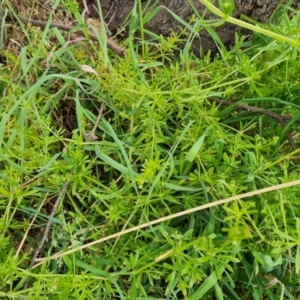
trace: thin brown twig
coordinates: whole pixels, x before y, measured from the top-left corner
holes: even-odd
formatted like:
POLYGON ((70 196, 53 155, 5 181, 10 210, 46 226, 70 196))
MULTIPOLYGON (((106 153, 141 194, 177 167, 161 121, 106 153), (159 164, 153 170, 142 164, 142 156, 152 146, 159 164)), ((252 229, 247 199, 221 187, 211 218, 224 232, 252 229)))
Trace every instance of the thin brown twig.
POLYGON ((102 116, 105 104, 104 101, 102 101, 98 115, 94 125, 92 129, 89 133, 85 134, 85 138, 87 142, 89 142, 93 141, 97 139, 97 135, 96 137, 95 133, 97 129, 102 116))
POLYGON ((85 20, 86 13, 87 14, 91 13, 90 12, 88 6, 86 2, 86 0, 81 1, 83 2, 83 6, 84 8, 81 15, 83 20, 85 20))
MULTIPOLYGON (((54 204, 48 220, 44 231, 43 236, 33 256, 29 266, 29 269, 31 269, 35 262, 45 243, 48 239, 48 236, 53 217, 54 217, 56 211, 58 206, 66 191, 66 190, 70 183, 70 179, 69 178, 63 186, 54 204)), ((25 290, 28 286, 28 280, 27 279, 24 285, 25 287, 25 290)))
MULTIPOLYGON (((292 120, 292 116, 282 115, 273 112, 267 111, 264 110, 264 109, 253 106, 241 104, 235 102, 227 101, 222 99, 212 98, 208 98, 208 101, 213 102, 215 102, 221 105, 222 106, 228 106, 226 107, 232 106, 248 111, 259 112, 263 114, 267 115, 278 120, 280 119, 284 121, 288 121, 292 120)), ((300 123, 300 119, 295 121, 298 123, 300 123)))
POLYGON ((39 245, 34 254, 30 264, 30 269, 33 265, 37 257, 41 251, 43 247, 45 242, 48 240, 48 236, 50 228, 52 221, 53 218, 58 206, 66 191, 70 183, 70 179, 68 179, 62 188, 54 204, 48 220, 46 226, 43 236, 39 244, 39 245))
MULTIPOLYGON (((108 11, 104 17, 104 19, 108 16, 113 8, 115 3, 113 2, 108 11)), ((115 11, 111 16, 109 21, 107 22, 105 23, 107 23, 107 27, 108 27, 110 23, 113 19, 115 14, 115 11)), ((99 15, 99 12, 95 6, 94 4, 93 6, 96 10, 98 13, 99 15)))
POLYGON ((34 223, 37 216, 44 204, 47 198, 48 194, 49 193, 47 193, 38 209, 36 214, 34 216, 30 224, 22 238, 21 243, 20 243, 15 255, 14 258, 17 259, 25 242, 29 232, 34 223))
MULTIPOLYGON (((277 120, 285 132, 286 137, 289 142, 291 147, 293 150, 297 150, 297 148, 289 131, 287 130, 286 129, 286 125, 285 121, 289 121, 292 120, 292 117, 275 113, 274 112, 266 111, 264 109, 253 106, 241 104, 234 102, 224 100, 215 98, 210 98, 207 100, 211 102, 215 102, 223 106, 233 106, 243 110, 249 111, 256 112, 266 115, 273 118, 277 120)), ((300 123, 300 119, 295 122, 300 123)))
MULTIPOLYGON (((106 31, 108 34, 109 35, 110 35, 109 26, 110 22, 114 19, 115 11, 111 16, 108 22, 105 22, 105 25, 106 31)), ((107 19, 106 18, 110 13, 110 12, 112 9, 114 5, 114 3, 112 3, 112 4, 108 11, 104 17, 103 19, 107 19)), ((99 11, 97 7, 96 7, 93 3, 92 6, 98 14, 99 16, 99 11)))
MULTIPOLYGON (((70 32, 69 31, 73 30, 79 35, 84 37, 85 35, 84 31, 80 29, 76 30, 75 27, 77 26, 71 26, 59 23, 50 23, 48 28, 58 28, 59 30, 66 31, 70 32)), ((109 38, 106 38, 106 40, 107 48, 111 50, 121 57, 125 57, 126 55, 126 51, 109 38)), ((33 19, 29 18, 23 18, 19 17, 19 18, 24 24, 28 23, 34 26, 39 27, 44 29, 48 24, 48 22, 33 19)), ((90 33, 86 33, 91 40, 99 42, 98 37, 94 34, 90 33)), ((13 19, 16 19, 12 16, 9 16, 13 19)))
POLYGON ((46 1, 41 0, 40 2, 42 2, 42 5, 45 6, 49 5, 50 4, 50 0, 46 0, 46 1))

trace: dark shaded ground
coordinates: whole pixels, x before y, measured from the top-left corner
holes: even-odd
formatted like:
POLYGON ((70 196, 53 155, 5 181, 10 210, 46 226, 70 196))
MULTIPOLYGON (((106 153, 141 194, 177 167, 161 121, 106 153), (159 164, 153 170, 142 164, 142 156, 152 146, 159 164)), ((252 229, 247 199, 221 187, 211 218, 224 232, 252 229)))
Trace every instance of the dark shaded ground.
MULTIPOLYGON (((178 32, 182 31, 186 26, 182 24, 169 11, 174 12, 178 17, 190 25, 194 32, 191 34, 191 30, 186 30, 182 37, 187 40, 191 39, 190 45, 192 51, 196 54, 205 53, 209 50, 215 53, 218 49, 216 44, 211 38, 203 22, 200 26, 199 20, 204 16, 205 21, 219 19, 209 12, 199 0, 162 0, 158 1, 151 1, 150 6, 148 1, 142 1, 143 20, 148 20, 143 26, 148 32, 147 38, 160 35, 166 36, 170 36, 173 31, 178 32), (150 13, 156 10, 154 18, 149 18, 150 13)), ((91 18, 99 19, 99 11, 98 2, 101 2, 101 10, 109 32, 114 35, 116 34, 120 38, 128 36, 128 25, 135 0, 76 0, 79 4, 80 10, 84 19, 91 18)), ((266 22, 274 13, 280 2, 287 3, 288 0, 283 1, 277 0, 235 0, 235 9, 232 16, 236 18, 244 19, 246 16, 262 23, 266 22)), ((49 1, 43 0, 27 0, 23 1, 11 1, 11 4, 19 14, 25 17, 43 21, 47 20, 51 9, 50 4, 43 5, 49 1)), ((234 38, 237 28, 229 23, 215 27, 209 27, 208 30, 215 31, 227 48, 234 43, 234 38)), ((67 11, 64 7, 59 7, 54 14, 53 21, 59 23, 72 26, 76 23, 71 13, 67 11)), ((295 0, 293 6, 298 7, 300 0, 295 0)), ((136 15, 138 16, 139 7, 138 6, 136 15)))
MULTIPOLYGON (((150 6, 148 1, 142 1, 143 20, 150 16, 151 12, 159 7, 157 14, 144 25, 145 29, 157 35, 169 36, 174 31, 178 32, 186 27, 177 20, 170 12, 174 12, 179 18, 190 24, 194 30, 193 39, 191 43, 191 50, 198 55, 203 51, 205 53, 209 50, 213 52, 217 52, 217 46, 204 26, 199 24, 198 20, 203 17, 206 20, 215 20, 219 18, 209 12, 203 4, 198 0, 160 0, 151 2, 150 6)), ((128 34, 128 23, 126 19, 133 9, 135 0, 101 0, 101 9, 109 30, 114 33, 121 31, 126 37, 128 34)), ((288 0, 281 1, 279 0, 235 0, 235 9, 232 17, 243 19, 246 16, 261 23, 265 23, 277 9, 279 3, 288 3, 288 0)), ((234 43, 234 38, 237 28, 229 23, 227 23, 222 26, 213 27, 208 30, 214 30, 227 48, 234 43)), ((96 18, 99 16, 98 11, 97 0, 85 0, 87 1, 77 0, 80 4, 81 9, 84 10, 85 4, 90 12, 89 16, 96 18)), ((295 0, 293 6, 299 6, 300 0, 295 0)), ((186 40, 190 36, 190 31, 186 30, 186 40)), ((212 1, 216 4, 218 1, 212 1)))

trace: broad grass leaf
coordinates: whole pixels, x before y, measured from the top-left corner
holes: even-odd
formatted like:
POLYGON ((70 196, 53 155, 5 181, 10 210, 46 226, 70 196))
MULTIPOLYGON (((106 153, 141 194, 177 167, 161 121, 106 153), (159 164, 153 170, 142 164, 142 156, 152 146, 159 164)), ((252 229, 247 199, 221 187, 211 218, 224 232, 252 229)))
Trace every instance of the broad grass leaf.
POLYGON ((21 173, 28 174, 30 174, 30 171, 22 167, 13 161, 4 154, 1 151, 0 153, 0 158, 7 162, 12 168, 21 173))
POLYGON ((216 299, 221 300, 223 300, 223 294, 222 290, 218 284, 217 282, 214 286, 215 290, 216 299))
POLYGON ((44 165, 40 168, 40 172, 41 171, 48 169, 57 159, 61 154, 61 152, 57 153, 44 165))
POLYGON ((117 283, 116 280, 114 280, 110 274, 104 271, 94 267, 78 259, 75 259, 75 265, 91 273, 92 274, 99 276, 104 277, 104 279, 107 279, 113 283, 119 293, 119 295, 120 299, 125 300, 125 298, 122 292, 120 287, 117 283))
POLYGON ((21 204, 18 208, 18 210, 22 211, 28 214, 38 215, 41 218, 43 218, 47 220, 51 221, 51 223, 56 223, 60 225, 64 225, 65 223, 59 219, 54 217, 52 217, 48 215, 46 215, 40 212, 36 209, 32 207, 28 206, 25 206, 21 204))
POLYGON ((196 156, 199 152, 203 145, 206 135, 210 128, 209 126, 204 133, 192 147, 188 152, 186 155, 186 160, 193 162, 196 156))
MULTIPOLYGON (((110 157, 100 151, 100 149, 98 145, 95 145, 95 149, 96 155, 100 158, 106 163, 115 169, 119 171, 124 174, 128 175, 130 174, 130 170, 125 166, 117 162, 110 157)), ((134 171, 134 176, 138 176, 137 175, 134 171)))
MULTIPOLYGON (((190 298, 190 300, 197 300, 202 299, 202 298, 208 291, 212 289, 217 282, 218 281, 218 277, 216 273, 216 271, 213 271, 209 277, 202 283, 198 289, 190 298)), ((223 267, 220 268, 220 273, 223 273, 225 268, 223 267)))
POLYGON ((202 186, 201 188, 191 187, 186 187, 170 183, 163 183, 164 187, 171 190, 178 191, 194 192, 203 190, 202 186))
POLYGON ((112 127, 106 120, 102 119, 102 124, 101 129, 103 130, 112 137, 118 146, 123 157, 125 161, 127 166, 128 174, 130 177, 135 186, 136 191, 137 191, 137 187, 135 183, 135 180, 136 174, 133 170, 130 160, 125 149, 123 145, 123 142, 120 140, 112 127))

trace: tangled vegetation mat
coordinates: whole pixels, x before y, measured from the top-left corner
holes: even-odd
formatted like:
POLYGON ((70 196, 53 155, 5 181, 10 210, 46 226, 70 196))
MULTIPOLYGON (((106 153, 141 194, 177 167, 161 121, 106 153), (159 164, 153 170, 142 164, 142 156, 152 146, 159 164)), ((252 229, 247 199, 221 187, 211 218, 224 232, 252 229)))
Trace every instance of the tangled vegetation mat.
POLYGON ((6 39, 1 49, 0 89, 1 93, 0 118, 0 242, 0 296, 6 299, 220 299, 299 299, 300 246, 299 129, 299 11, 286 6, 282 7, 280 17, 271 24, 258 24, 250 37, 237 34, 229 50, 213 35, 220 52, 214 56, 209 52, 200 57, 194 55, 186 41, 187 28, 168 37, 159 36, 155 39, 143 39, 143 18, 138 15, 138 5, 128 19, 131 34, 123 37, 121 32, 108 32, 105 25, 96 19, 82 21, 84 6, 70 0, 54 1, 47 5, 32 1, 15 2, 2 0, 2 28, 6 27, 6 39), (73 27, 63 31, 52 23, 73 27), (44 22, 42 27, 34 25, 32 19, 44 22))

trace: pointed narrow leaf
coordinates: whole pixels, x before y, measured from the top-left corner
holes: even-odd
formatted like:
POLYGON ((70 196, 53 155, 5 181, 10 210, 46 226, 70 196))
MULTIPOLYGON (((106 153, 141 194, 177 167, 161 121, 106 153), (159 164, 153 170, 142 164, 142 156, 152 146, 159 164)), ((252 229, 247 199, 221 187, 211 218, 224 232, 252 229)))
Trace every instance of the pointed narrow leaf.
POLYGON ((186 156, 186 160, 190 161, 191 163, 195 158, 196 156, 199 152, 202 146, 205 139, 207 133, 210 128, 207 128, 205 132, 204 133, 192 147, 188 152, 186 156))

